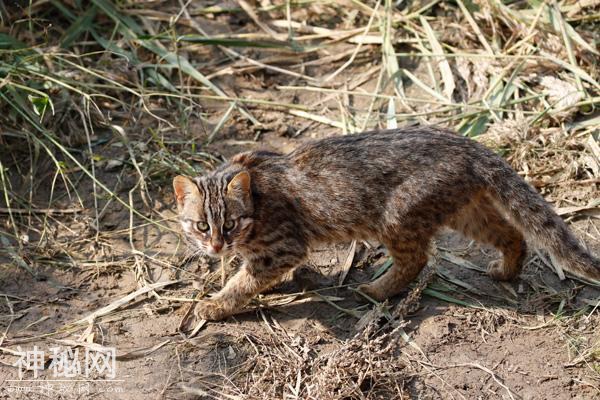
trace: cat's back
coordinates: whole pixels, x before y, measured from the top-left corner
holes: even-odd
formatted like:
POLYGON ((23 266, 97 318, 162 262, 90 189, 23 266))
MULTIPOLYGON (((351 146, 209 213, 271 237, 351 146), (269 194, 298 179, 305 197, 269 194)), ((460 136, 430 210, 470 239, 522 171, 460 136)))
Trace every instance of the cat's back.
POLYGON ((426 126, 367 132, 358 134, 331 137, 307 143, 302 145, 287 155, 266 151, 252 151, 236 155, 223 168, 230 170, 248 169, 253 179, 255 189, 260 192, 288 192, 310 190, 317 187, 321 190, 339 191, 346 187, 369 187, 372 192, 383 191, 402 182, 409 176, 424 182, 436 181, 441 176, 448 181, 455 179, 478 179, 479 175, 486 174, 485 160, 497 160, 499 157, 473 140, 440 128, 426 126))
POLYGON ((401 166, 427 166, 444 161, 456 162, 461 159, 472 158, 473 154, 481 153, 481 156, 489 156, 489 151, 470 139, 455 134, 450 131, 435 127, 411 127, 391 130, 373 131, 357 134, 332 137, 308 143, 301 146, 287 156, 293 165, 303 170, 317 170, 351 166, 364 169, 375 168, 379 170, 401 166))
POLYGON ((251 170, 276 170, 294 167, 315 169, 333 167, 341 162, 351 162, 356 165, 377 164, 382 160, 393 161, 400 159, 412 161, 430 159, 439 159, 449 155, 459 156, 478 151, 482 151, 481 146, 472 140, 455 134, 450 131, 441 128, 425 126, 374 131, 342 136, 335 136, 305 143, 287 155, 275 152, 262 150, 245 152, 236 155, 222 168, 239 167, 251 170))

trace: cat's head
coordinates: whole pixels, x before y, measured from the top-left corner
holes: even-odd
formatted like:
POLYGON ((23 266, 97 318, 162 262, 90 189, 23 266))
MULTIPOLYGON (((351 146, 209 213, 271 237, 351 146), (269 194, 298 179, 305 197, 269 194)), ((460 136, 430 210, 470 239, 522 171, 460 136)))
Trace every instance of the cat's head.
POLYGON ((250 174, 246 171, 240 171, 236 173, 221 173, 192 179, 182 176, 174 177, 173 185, 181 223, 184 232, 191 244, 210 256, 217 257, 224 255, 232 251, 238 245, 244 243, 251 229, 253 221, 253 210, 250 174))

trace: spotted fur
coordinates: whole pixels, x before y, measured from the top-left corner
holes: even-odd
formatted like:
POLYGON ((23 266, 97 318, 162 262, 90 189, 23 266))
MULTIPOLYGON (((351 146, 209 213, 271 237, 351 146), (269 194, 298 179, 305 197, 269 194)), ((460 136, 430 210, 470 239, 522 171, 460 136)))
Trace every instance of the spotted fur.
POLYGON ((552 259, 566 270, 589 279, 600 280, 600 261, 584 249, 550 205, 499 156, 476 142, 441 129, 430 127, 418 127, 329 138, 304 145, 287 155, 265 152, 250 152, 239 154, 209 174, 191 179, 179 175, 173 182, 183 230, 194 246, 214 257, 233 252, 244 258, 244 264, 219 293, 198 305, 196 314, 205 319, 219 319, 238 311, 255 295, 277 282, 280 277, 303 262, 311 246, 354 239, 376 239, 385 245, 394 259, 394 265, 380 278, 359 288, 369 296, 381 300, 400 292, 425 266, 432 237, 445 225, 470 237, 495 247, 503 254, 503 259, 491 262, 487 270, 492 278, 509 281, 519 275, 526 253, 526 242, 549 253, 552 259))

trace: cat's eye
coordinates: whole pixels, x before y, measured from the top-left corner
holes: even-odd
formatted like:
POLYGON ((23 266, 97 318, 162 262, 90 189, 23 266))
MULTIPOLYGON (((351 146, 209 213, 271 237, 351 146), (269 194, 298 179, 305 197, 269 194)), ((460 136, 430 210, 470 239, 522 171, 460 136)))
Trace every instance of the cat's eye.
POLYGON ((233 220, 226 220, 223 226, 226 230, 230 230, 234 228, 235 224, 235 221, 233 220))
POLYGON ((208 223, 204 222, 205 221, 201 221, 197 223, 197 229, 202 232, 204 232, 208 231, 210 227, 209 227, 208 223))

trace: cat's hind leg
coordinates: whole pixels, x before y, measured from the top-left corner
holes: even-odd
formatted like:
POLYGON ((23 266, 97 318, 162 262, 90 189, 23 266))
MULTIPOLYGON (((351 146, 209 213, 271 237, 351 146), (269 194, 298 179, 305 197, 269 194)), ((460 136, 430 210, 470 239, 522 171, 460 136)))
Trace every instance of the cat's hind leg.
POLYGON ((520 272, 527 253, 526 243, 521 232, 514 227, 498 210, 493 204, 491 199, 484 193, 476 197, 466 206, 450 219, 448 226, 462 233, 468 237, 494 247, 502 253, 503 258, 489 263, 488 268, 488 275, 497 280, 506 281, 516 278, 520 272))
POLYGON ((384 244, 393 258, 393 264, 384 274, 375 280, 366 284, 360 285, 358 289, 368 296, 378 301, 382 301, 401 292, 409 283, 415 279, 426 265, 428 261, 428 253, 430 242, 430 238, 417 238, 410 240, 401 239, 406 236, 401 233, 393 236, 398 240, 392 241, 385 241, 384 244))

